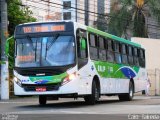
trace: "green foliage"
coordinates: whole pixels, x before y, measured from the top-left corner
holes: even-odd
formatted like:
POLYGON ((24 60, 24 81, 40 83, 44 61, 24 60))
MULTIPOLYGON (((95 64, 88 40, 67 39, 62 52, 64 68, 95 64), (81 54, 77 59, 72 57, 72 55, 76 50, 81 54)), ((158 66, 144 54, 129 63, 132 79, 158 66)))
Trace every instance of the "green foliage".
MULTIPOLYGON (((8 17, 9 23, 8 30, 10 35, 12 36, 14 33, 15 26, 18 26, 16 25, 29 22, 33 22, 37 20, 33 17, 32 16, 32 11, 30 11, 28 7, 22 5, 22 3, 18 0, 8 0, 8 17)), ((14 65, 14 40, 10 40, 9 47, 9 55, 12 57, 9 57, 9 68, 12 69, 14 65)))
POLYGON ((105 21, 106 18, 104 17, 106 16, 98 15, 97 22, 96 20, 97 25, 97 29, 104 31, 107 29, 107 23, 105 21))
POLYGON ((146 19, 147 15, 153 15, 158 21, 160 24, 160 4, 159 0, 144 0, 144 4, 140 7, 139 8, 136 4, 136 0, 118 0, 117 4, 115 4, 119 6, 115 6, 111 8, 113 8, 111 11, 110 15, 112 16, 109 23, 108 32, 115 35, 120 36, 120 37, 125 34, 128 29, 132 34, 135 37, 148 37, 147 29, 146 24, 146 19), (147 9, 148 8, 150 9, 147 9))
POLYGON ((9 68, 12 69, 13 69, 14 63, 14 39, 13 37, 11 41, 10 39, 9 45, 9 49, 10 47, 9 52, 9 58, 8 56, 9 64, 9 68))
POLYGON ((130 11, 128 11, 125 5, 120 9, 121 10, 111 13, 113 17, 111 17, 108 27, 109 31, 109 33, 119 36, 120 36, 125 33, 126 33, 127 28, 126 28, 129 24, 129 22, 132 18, 130 11), (129 18, 127 19, 123 20, 125 19, 123 18, 129 18))
POLYGON ((23 23, 29 22, 33 22, 37 20, 35 18, 30 15, 32 15, 32 11, 30 11, 28 7, 22 5, 22 3, 18 0, 8 0, 8 15, 9 25, 8 30, 9 28, 9 34, 12 35, 14 34, 14 30, 16 25, 23 23))
POLYGON ((137 10, 136 12, 135 10, 135 15, 133 19, 133 36, 140 37, 148 38, 146 37, 148 37, 147 32, 147 30, 145 24, 146 23, 145 20, 145 16, 141 11, 137 10))

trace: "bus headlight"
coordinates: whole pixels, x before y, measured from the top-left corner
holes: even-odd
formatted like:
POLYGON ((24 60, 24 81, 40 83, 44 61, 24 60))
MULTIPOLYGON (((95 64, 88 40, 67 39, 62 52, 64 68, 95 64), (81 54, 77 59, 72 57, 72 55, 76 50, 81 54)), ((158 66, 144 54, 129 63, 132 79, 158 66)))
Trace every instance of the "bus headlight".
POLYGON ((76 74, 74 72, 73 74, 71 74, 67 77, 71 80, 72 80, 76 78, 76 74))
POLYGON ((73 74, 70 74, 63 80, 62 85, 66 84, 72 80, 76 78, 76 73, 71 73, 73 74))
POLYGON ((14 80, 20 87, 22 83, 21 82, 17 77, 14 77, 14 80))

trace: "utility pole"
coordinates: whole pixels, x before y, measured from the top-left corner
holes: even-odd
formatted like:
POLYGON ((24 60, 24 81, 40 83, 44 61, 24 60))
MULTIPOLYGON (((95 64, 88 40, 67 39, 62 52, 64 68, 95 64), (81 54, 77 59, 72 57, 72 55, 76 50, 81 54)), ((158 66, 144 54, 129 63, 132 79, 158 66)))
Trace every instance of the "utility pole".
POLYGON ((89 0, 85 0, 84 4, 85 2, 85 25, 88 25, 89 23, 89 11, 88 13, 89 9, 89 0))
POLYGON ((7 10, 7 1, 5 0, 1 0, 1 62, 2 60, 1 69, 1 99, 5 100, 9 99, 9 80, 8 65, 8 59, 5 54, 5 43, 8 36, 8 25, 7 10))

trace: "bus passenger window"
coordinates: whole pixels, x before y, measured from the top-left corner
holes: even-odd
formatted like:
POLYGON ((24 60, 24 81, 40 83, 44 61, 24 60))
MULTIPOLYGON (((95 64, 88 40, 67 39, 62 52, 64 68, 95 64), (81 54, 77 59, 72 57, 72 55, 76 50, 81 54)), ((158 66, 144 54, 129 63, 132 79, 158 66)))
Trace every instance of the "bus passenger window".
POLYGON ((100 60, 105 61, 106 61, 106 54, 105 43, 104 45, 105 41, 104 38, 100 37, 98 37, 98 45, 99 49, 98 53, 100 53, 98 55, 100 60))
POLYGON ((131 46, 128 46, 128 61, 130 65, 133 65, 133 54, 132 50, 133 50, 131 46))
POLYGON ((99 38, 98 40, 99 44, 99 48, 104 49, 105 49, 104 38, 100 37, 99 38))
POLYGON ((114 62, 115 59, 114 58, 113 43, 113 41, 111 40, 107 40, 108 44, 107 55, 107 61, 112 62, 114 62))
POLYGON ((145 58, 144 51, 145 50, 141 49, 139 51, 139 63, 141 67, 145 67, 145 58))
POLYGON ((90 55, 91 59, 98 60, 98 49, 97 40, 97 36, 93 34, 90 33, 89 35, 89 39, 90 47, 89 46, 90 55))
POLYGON ((111 40, 108 40, 108 50, 112 51, 113 49, 113 44, 111 40))
POLYGON ((91 59, 96 60, 98 60, 98 49, 94 47, 90 47, 90 55, 91 59))
POLYGON ((127 51, 127 46, 124 44, 123 43, 121 48, 122 50, 122 63, 127 64, 128 64, 127 51))
POLYGON ((115 55, 115 59, 116 63, 122 63, 122 59, 121 61, 122 57, 121 59, 120 48, 120 44, 118 42, 114 42, 114 47, 115 55))
POLYGON ((133 61, 134 59, 134 64, 135 66, 139 66, 138 53, 138 49, 136 48, 135 47, 133 53, 134 51, 134 56, 133 61))
POLYGON ((92 34, 89 34, 89 42, 90 46, 94 46, 95 48, 96 44, 96 36, 92 34))

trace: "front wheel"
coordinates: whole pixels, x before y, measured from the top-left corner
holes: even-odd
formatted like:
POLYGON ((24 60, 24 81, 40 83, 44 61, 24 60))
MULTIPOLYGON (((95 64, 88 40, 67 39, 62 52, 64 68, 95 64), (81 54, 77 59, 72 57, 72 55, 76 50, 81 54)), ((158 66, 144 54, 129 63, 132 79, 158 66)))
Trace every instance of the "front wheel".
POLYGON ((131 101, 133 99, 134 95, 134 87, 132 82, 130 82, 129 85, 129 92, 125 94, 122 94, 118 95, 119 99, 123 101, 131 101))
POLYGON ((96 84, 95 80, 93 80, 92 87, 92 91, 91 95, 88 95, 84 97, 85 102, 90 105, 94 105, 96 102, 97 101, 99 100, 100 94, 100 89, 98 85, 96 84))
POLYGON ((39 104, 42 105, 46 105, 47 99, 47 97, 43 95, 40 95, 39 98, 39 104))

